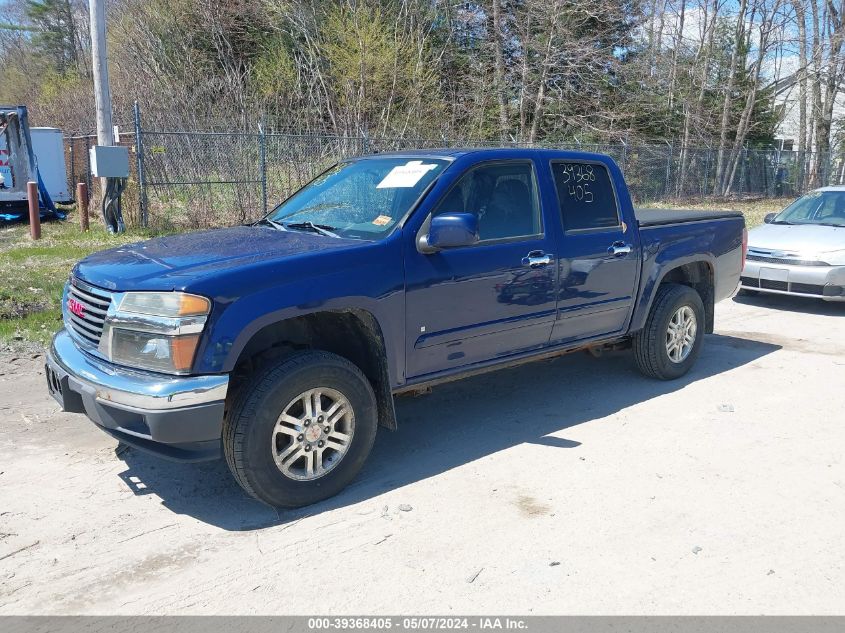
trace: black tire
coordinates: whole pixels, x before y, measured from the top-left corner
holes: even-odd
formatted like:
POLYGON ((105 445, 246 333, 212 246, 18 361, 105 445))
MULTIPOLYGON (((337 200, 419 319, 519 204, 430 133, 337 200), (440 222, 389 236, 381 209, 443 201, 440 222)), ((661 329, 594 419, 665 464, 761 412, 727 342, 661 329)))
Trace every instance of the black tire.
POLYGON ((351 482, 361 469, 372 448, 378 424, 376 399, 371 385, 358 367, 342 357, 324 351, 305 351, 287 357, 256 375, 238 396, 223 425, 223 448, 229 468, 240 486, 253 497, 272 506, 290 508, 312 504, 335 495, 351 482), (354 431, 346 451, 334 467, 317 479, 297 480, 285 475, 273 459, 273 430, 284 408, 301 393, 320 387, 336 390, 347 399, 354 413, 354 431))
POLYGON ((644 328, 633 337, 634 358, 639 369, 644 375, 663 380, 677 379, 687 373, 700 354, 705 330, 705 319, 703 301, 695 290, 687 286, 676 284, 665 284, 659 288, 644 328), (674 362, 670 359, 666 344, 666 337, 670 320, 677 311, 684 306, 690 307, 695 315, 697 329, 692 348, 686 358, 680 362, 674 362))

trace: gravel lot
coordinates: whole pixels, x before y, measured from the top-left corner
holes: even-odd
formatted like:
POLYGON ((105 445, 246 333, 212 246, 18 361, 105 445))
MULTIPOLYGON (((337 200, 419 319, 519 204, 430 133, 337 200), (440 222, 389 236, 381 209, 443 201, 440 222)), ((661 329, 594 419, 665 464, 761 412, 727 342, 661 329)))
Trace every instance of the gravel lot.
POLYGON ((130 450, 116 456, 116 443, 81 416, 62 414, 45 392, 42 358, 4 358, 0 364, 0 614, 338 614, 342 613, 813 614, 843 614, 845 507, 845 306, 774 298, 743 299, 717 305, 717 326, 692 374, 679 381, 664 384, 640 377, 626 352, 595 359, 582 353, 438 387, 431 396, 399 399, 399 432, 381 432, 367 467, 355 484, 335 499, 302 511, 279 513, 243 496, 222 463, 176 465, 130 450))

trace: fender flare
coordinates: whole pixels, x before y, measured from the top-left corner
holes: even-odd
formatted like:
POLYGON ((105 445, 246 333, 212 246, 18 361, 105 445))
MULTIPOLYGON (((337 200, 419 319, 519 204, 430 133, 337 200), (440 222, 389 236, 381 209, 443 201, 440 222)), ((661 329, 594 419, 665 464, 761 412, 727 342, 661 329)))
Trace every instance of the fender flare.
POLYGON ((639 331, 643 328, 650 313, 659 288, 669 274, 673 271, 691 264, 705 264, 709 270, 710 276, 709 284, 711 289, 709 298, 703 295, 702 299, 705 305, 706 317, 706 326, 705 331, 712 332, 713 325, 714 287, 714 278, 716 266, 715 258, 709 253, 701 253, 678 259, 674 259, 664 265, 659 262, 655 262, 655 268, 659 271, 659 275, 654 281, 646 280, 643 286, 643 292, 629 329, 631 333, 639 331))
MULTIPOLYGON (((359 307, 332 308, 322 307, 307 311, 289 307, 262 315, 250 322, 239 334, 228 350, 223 371, 228 372, 233 371, 241 355, 253 338, 266 327, 294 319, 327 313, 338 314, 352 314, 370 334, 369 338, 374 341, 378 348, 373 355, 376 367, 371 368, 369 377, 377 400, 379 424, 392 430, 397 429, 397 420, 391 385, 390 356, 387 351, 387 344, 381 324, 373 312, 365 308, 359 307)), ((361 367, 366 375, 368 368, 361 367)))

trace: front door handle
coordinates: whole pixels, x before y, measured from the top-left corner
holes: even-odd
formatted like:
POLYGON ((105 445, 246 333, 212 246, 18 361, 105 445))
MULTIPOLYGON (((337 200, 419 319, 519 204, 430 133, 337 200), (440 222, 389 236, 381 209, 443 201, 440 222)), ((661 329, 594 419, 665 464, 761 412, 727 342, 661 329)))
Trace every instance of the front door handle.
POLYGON ((552 256, 541 251, 532 251, 527 256, 522 259, 522 265, 526 266, 533 269, 542 268, 552 263, 552 256))
POLYGON ((622 257, 632 252, 632 246, 621 241, 614 242, 607 250, 609 254, 615 257, 622 257))

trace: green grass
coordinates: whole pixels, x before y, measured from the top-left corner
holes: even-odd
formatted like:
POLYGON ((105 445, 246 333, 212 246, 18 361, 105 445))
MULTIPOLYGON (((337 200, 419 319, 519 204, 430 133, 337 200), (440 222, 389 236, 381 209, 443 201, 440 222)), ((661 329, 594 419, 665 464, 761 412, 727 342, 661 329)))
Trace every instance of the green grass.
POLYGON ((50 222, 42 225, 42 240, 34 241, 30 240, 28 224, 0 227, 0 349, 9 348, 14 352, 40 349, 48 344, 53 333, 61 327, 60 301, 63 287, 74 264, 91 253, 153 236, 149 231, 132 231, 119 236, 110 235, 101 224, 92 221, 90 232, 82 233, 74 213, 65 222, 50 222))

